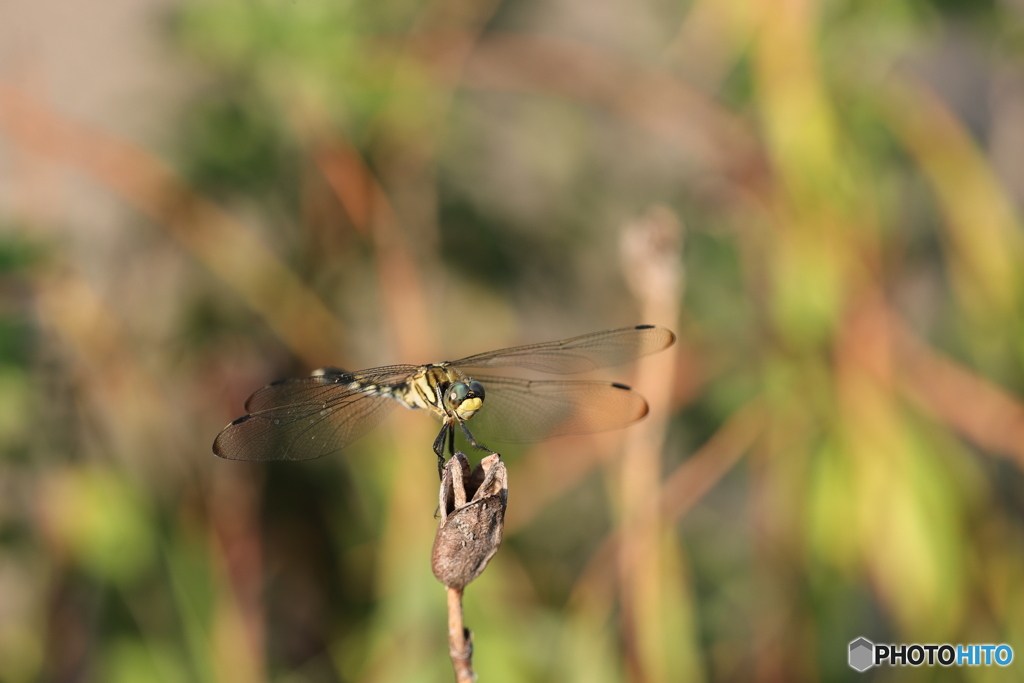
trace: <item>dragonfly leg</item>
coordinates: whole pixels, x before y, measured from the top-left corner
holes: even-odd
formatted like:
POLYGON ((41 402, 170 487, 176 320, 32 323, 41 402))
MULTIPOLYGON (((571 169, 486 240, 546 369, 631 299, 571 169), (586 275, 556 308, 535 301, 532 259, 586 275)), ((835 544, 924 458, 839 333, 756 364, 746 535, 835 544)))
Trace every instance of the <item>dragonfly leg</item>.
MULTIPOLYGON (((475 439, 469 430, 464 420, 459 420, 459 424, 470 445, 479 450, 485 451, 492 454, 497 452, 482 444, 475 439)), ((454 439, 454 432, 453 434, 453 441, 454 439)))
POLYGON ((442 425, 441 429, 438 434, 433 443, 432 449, 439 458, 443 458, 443 454, 445 443, 449 430, 449 425, 446 423, 442 425))
MULTIPOLYGON (((446 419, 441 428, 433 444, 433 448, 438 460, 438 468, 439 476, 443 476, 444 458, 444 449, 446 441, 453 442, 453 428, 448 419, 446 419)), ((451 445, 450 450, 454 447, 451 445)))

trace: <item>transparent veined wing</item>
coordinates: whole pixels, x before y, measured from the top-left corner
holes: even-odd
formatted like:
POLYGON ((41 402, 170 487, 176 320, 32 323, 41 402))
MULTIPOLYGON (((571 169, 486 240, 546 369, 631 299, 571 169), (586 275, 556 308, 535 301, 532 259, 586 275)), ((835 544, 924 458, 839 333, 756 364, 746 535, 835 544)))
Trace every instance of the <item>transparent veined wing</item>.
POLYGON ((244 408, 250 413, 281 407, 292 404, 322 401, 325 395, 331 395, 339 389, 337 385, 355 381, 363 385, 392 385, 403 382, 420 369, 416 365, 393 365, 357 371, 348 371, 338 368, 323 368, 315 372, 313 377, 292 378, 275 381, 259 389, 247 399, 244 408))
POLYGON ((390 366, 351 373, 333 369, 317 376, 282 380, 266 386, 254 393, 246 402, 248 414, 234 421, 221 431, 214 443, 213 450, 216 455, 228 459, 254 461, 315 459, 342 449, 376 426, 398 403, 388 396, 375 393, 365 387, 388 385, 404 381, 417 370, 417 366, 390 366), (359 382, 359 388, 351 388, 352 382, 359 382))
POLYGON ((483 407, 467 424, 473 433, 486 443, 490 439, 511 443, 536 441, 555 436, 591 433, 621 428, 639 420, 647 414, 648 406, 643 397, 626 385, 599 381, 577 380, 562 381, 552 380, 525 380, 516 378, 473 375, 473 379, 483 383, 486 393, 483 407))
POLYGON ((610 366, 619 365, 666 348, 674 344, 675 336, 669 329, 648 325, 592 333, 564 340, 513 347, 474 355, 452 362, 453 367, 463 368, 517 367, 555 374, 572 374, 610 366))

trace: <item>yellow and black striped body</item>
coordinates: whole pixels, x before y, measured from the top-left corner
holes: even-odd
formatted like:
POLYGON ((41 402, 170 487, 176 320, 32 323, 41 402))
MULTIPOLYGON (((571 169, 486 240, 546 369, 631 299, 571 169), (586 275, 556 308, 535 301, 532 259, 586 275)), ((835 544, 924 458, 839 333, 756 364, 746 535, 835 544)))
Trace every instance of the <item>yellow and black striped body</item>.
POLYGON ((422 409, 433 413, 442 420, 449 419, 468 420, 483 406, 483 392, 472 392, 467 396, 461 398, 448 394, 450 389, 459 385, 477 384, 446 362, 422 366, 404 382, 393 384, 379 384, 361 380, 357 374, 335 368, 322 368, 314 373, 326 384, 343 384, 348 391, 390 397, 409 409, 422 409))
POLYGON ((468 421, 483 405, 483 395, 467 397, 455 406, 452 402, 456 397, 447 395, 450 388, 458 384, 468 384, 471 380, 446 363, 421 366, 420 370, 405 383, 391 388, 391 395, 409 408, 430 410, 442 418, 455 418, 468 421))
POLYGON ((434 443, 433 449, 439 458, 439 472, 443 462, 443 451, 447 441, 450 453, 454 453, 454 428, 457 423, 473 447, 489 450, 475 439, 465 426, 465 421, 473 417, 483 405, 484 389, 480 383, 472 380, 456 369, 448 362, 421 366, 404 381, 391 384, 360 381, 359 375, 332 368, 326 368, 317 372, 326 382, 344 384, 347 390, 373 396, 386 396, 411 409, 422 409, 432 413, 442 420, 443 425, 434 443))

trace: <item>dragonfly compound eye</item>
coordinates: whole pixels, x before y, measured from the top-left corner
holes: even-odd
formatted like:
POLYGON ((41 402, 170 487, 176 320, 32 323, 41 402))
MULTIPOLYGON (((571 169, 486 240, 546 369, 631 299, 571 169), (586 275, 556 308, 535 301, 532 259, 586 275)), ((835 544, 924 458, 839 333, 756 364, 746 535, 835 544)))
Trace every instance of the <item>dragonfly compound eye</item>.
POLYGON ((482 400, 485 396, 484 387, 480 382, 474 381, 469 382, 469 388, 472 393, 478 398, 482 400))
POLYGON ((473 381, 468 383, 462 382, 453 383, 446 393, 446 399, 447 407, 461 419, 467 420, 473 416, 482 406, 484 395, 483 387, 479 382, 473 381))

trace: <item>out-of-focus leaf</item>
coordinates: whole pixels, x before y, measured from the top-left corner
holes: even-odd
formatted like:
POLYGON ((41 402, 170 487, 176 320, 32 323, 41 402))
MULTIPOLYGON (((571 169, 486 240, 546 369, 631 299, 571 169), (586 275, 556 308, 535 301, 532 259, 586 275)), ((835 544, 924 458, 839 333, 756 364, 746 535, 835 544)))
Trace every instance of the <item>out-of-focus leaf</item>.
POLYGON ((106 649, 102 666, 104 680, 113 683, 136 683, 140 681, 149 681, 153 683, 184 683, 191 680, 187 672, 182 668, 180 654, 175 652, 165 644, 155 639, 139 640, 124 638, 112 642, 106 649))
POLYGON ((122 584, 130 583, 150 568, 157 550, 155 532, 151 519, 151 510, 141 491, 115 471, 99 466, 70 467, 53 473, 42 487, 40 505, 45 525, 58 551, 65 552, 77 563, 98 578, 122 584))

